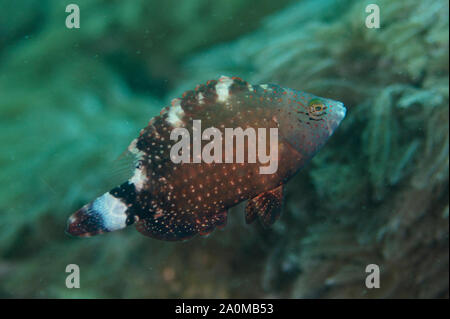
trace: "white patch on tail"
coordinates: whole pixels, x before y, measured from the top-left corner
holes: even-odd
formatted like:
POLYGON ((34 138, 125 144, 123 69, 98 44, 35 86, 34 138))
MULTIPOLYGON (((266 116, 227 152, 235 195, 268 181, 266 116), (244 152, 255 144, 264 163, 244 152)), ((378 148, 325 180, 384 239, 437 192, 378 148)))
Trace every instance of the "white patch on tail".
POLYGON ((95 200, 92 204, 91 209, 98 213, 101 216, 103 225, 108 231, 112 231, 124 228, 126 227, 126 222, 127 216, 126 211, 128 207, 120 199, 113 196, 108 192, 103 195, 95 200))

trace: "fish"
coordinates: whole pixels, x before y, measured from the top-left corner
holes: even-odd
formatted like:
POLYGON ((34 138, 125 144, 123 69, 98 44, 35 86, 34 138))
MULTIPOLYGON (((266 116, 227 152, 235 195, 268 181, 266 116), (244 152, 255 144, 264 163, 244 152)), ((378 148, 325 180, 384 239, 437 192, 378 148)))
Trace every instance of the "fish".
POLYGON ((72 236, 87 237, 118 230, 133 225, 144 235, 158 240, 175 241, 186 240, 197 235, 208 235, 214 230, 223 228, 226 224, 229 209, 246 200, 245 223, 250 224, 257 220, 266 228, 280 218, 284 203, 286 183, 305 166, 324 145, 345 117, 346 109, 342 102, 316 96, 309 93, 272 84, 253 85, 238 77, 221 76, 184 93, 181 98, 173 99, 170 106, 165 107, 158 116, 153 117, 148 124, 130 144, 127 150, 135 160, 132 175, 128 180, 80 208, 67 221, 66 232, 72 236), (210 135, 199 132, 199 122, 202 128, 210 128, 210 135), (258 160, 249 160, 257 152, 258 160), (238 136, 239 132, 245 134, 240 141, 238 136), (231 141, 227 142, 227 131, 231 141))

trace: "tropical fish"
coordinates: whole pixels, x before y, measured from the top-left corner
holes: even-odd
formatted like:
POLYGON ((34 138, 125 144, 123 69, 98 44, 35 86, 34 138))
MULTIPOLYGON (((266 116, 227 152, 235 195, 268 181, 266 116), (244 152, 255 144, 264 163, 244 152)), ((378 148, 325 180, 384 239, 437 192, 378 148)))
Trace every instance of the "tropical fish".
POLYGON ((185 92, 181 98, 174 99, 171 106, 163 109, 159 116, 154 117, 140 133, 139 137, 132 141, 127 150, 136 158, 133 176, 127 181, 82 207, 68 219, 67 233, 77 236, 91 236, 124 228, 135 223, 138 232, 153 238, 172 241, 188 239, 197 234, 204 235, 211 233, 216 227, 221 228, 226 224, 228 209, 246 200, 245 219, 248 224, 257 219, 267 228, 278 219, 282 210, 285 184, 293 176, 318 152, 346 116, 346 108, 340 102, 272 84, 252 85, 239 78, 222 76, 219 80, 212 80, 194 90, 185 92), (245 136, 247 143, 238 145, 238 137, 232 135, 231 143, 219 143, 212 147, 211 142, 222 142, 222 137, 229 128, 249 133, 245 136), (238 160, 239 146, 244 146, 245 158, 250 158, 256 148, 258 143, 258 155, 267 155, 264 162, 238 160), (175 130, 185 132, 189 141, 184 150, 190 153, 183 155, 183 148, 172 150, 183 138, 182 133, 174 138, 175 130), (203 128, 214 128, 219 135, 202 136, 197 133, 199 120, 203 128), (202 154, 214 155, 215 160, 200 160, 202 154), (262 173, 264 163, 273 164, 271 170, 262 173), (230 146, 232 157, 225 158, 230 146), (271 149, 275 141, 276 153, 271 149))

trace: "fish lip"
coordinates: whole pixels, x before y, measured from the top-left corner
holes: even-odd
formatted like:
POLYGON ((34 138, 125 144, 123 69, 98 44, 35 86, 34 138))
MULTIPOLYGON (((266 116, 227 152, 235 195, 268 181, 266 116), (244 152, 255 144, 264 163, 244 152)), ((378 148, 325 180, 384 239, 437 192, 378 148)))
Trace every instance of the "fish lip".
POLYGON ((333 134, 340 124, 345 117, 347 112, 346 108, 342 102, 337 102, 334 108, 333 107, 333 112, 332 116, 328 119, 327 120, 327 127, 329 134, 329 136, 333 135, 333 134))
POLYGON ((338 110, 337 114, 339 117, 341 122, 345 117, 347 112, 347 110, 345 106, 342 102, 338 102, 337 107, 338 105, 338 110))

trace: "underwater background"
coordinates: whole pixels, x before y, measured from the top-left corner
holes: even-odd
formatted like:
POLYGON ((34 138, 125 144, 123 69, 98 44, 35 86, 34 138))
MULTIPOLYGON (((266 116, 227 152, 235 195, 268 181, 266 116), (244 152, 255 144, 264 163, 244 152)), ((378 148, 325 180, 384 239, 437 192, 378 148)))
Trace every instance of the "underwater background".
POLYGON ((313 298, 449 298, 449 4, 447 0, 343 1, 238 0, 216 1, 200 0, 132 1, 80 0, 71 2, 52 0, 0 0, 0 298, 9 298, 313 298), (205 238, 196 237, 186 242, 165 242, 147 238, 131 229, 86 239, 73 238, 63 233, 69 214, 122 181, 113 164, 148 121, 182 92, 221 75, 238 76, 254 84, 270 82, 341 101, 347 106, 347 116, 328 143, 309 164, 287 184, 286 204, 281 219, 270 229, 263 229, 259 224, 245 225, 242 205, 231 210, 226 228, 205 238), (369 30, 365 25, 366 7, 371 2, 380 6, 381 28, 369 30), (80 5, 80 29, 65 28, 66 7, 70 2, 80 5), (381 268, 380 289, 366 289, 366 265, 377 264, 381 268), (69 289, 65 286, 67 264, 80 266, 81 289, 69 289))

